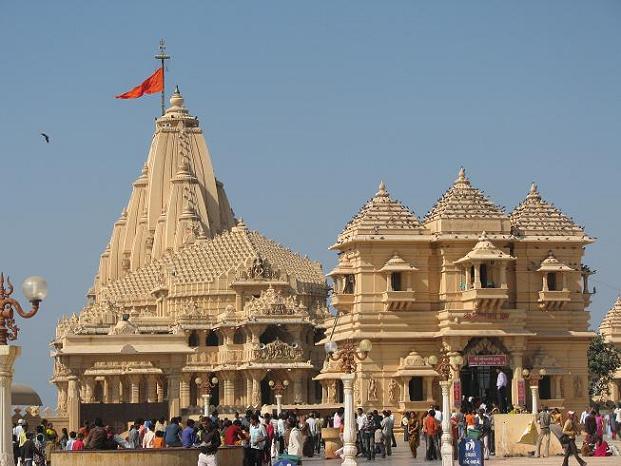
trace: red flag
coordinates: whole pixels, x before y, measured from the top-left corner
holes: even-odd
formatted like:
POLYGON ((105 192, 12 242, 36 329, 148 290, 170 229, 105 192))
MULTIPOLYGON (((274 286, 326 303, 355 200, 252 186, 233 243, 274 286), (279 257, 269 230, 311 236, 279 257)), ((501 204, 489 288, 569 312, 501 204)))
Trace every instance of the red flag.
POLYGON ((139 98, 145 94, 151 94, 162 91, 164 87, 164 73, 163 68, 158 68, 155 72, 139 85, 132 89, 120 95, 116 96, 116 98, 123 99, 139 98))

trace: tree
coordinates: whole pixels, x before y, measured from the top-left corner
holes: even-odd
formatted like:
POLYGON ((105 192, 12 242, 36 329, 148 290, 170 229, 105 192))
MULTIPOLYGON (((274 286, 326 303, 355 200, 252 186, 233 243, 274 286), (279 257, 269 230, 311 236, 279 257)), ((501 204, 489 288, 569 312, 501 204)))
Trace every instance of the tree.
POLYGON ((611 343, 606 342, 601 334, 597 334, 591 341, 587 353, 590 378, 590 384, 589 389, 592 396, 599 396, 600 398, 609 393, 609 384, 612 380, 613 375, 621 366, 621 351, 611 343))

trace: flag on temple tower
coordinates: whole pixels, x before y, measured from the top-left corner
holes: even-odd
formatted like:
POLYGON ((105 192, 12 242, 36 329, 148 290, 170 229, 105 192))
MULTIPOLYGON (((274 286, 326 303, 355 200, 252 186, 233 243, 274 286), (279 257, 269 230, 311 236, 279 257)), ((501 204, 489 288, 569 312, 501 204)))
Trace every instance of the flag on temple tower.
POLYGON ((139 85, 128 91, 115 97, 121 99, 129 99, 138 98, 146 94, 151 94, 163 91, 164 87, 164 68, 158 68, 155 72, 139 85))

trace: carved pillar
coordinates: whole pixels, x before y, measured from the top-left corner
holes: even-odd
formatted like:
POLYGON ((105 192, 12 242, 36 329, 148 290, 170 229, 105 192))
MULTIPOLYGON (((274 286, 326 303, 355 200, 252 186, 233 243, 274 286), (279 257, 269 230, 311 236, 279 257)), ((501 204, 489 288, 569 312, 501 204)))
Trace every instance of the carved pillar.
POLYGON ((80 426, 80 406, 79 383, 77 375, 72 375, 68 378, 67 401, 68 430, 73 431, 77 431, 80 426))
POLYGON ((499 276, 500 282, 500 287, 504 289, 507 289, 508 287, 506 275, 506 271, 507 265, 504 261, 500 264, 500 278, 499 276))
POLYGON ((425 393, 426 401, 434 401, 433 390, 433 381, 434 377, 432 376, 426 376, 425 378, 424 376, 425 389, 425 393))
POLYGON ((548 291, 548 287, 547 274, 545 271, 542 276, 542 291, 548 291))
POLYGON ((474 287, 475 289, 479 289, 481 288, 480 269, 480 262, 476 262, 472 265, 474 265, 474 287))
POLYGON ((177 372, 173 372, 168 375, 168 392, 169 414, 170 417, 175 417, 180 415, 180 374, 177 372))
POLYGON ((401 401, 405 402, 409 402, 410 400, 409 384, 411 377, 407 376, 409 377, 402 377, 401 401))
POLYGON ((157 377, 156 375, 156 386, 157 398, 157 402, 162 403, 165 399, 165 393, 164 385, 166 382, 164 378, 162 377, 157 377))
POLYGON ((84 391, 84 403, 93 403, 94 401, 95 381, 94 377, 83 377, 84 391))
POLYGON ((221 380, 222 384, 222 400, 220 404, 226 406, 233 406, 235 403, 235 386, 234 382, 236 374, 234 371, 220 371, 218 374, 221 380))
POLYGON ((553 385, 553 389, 552 398, 557 399, 558 399, 562 398, 561 389, 561 375, 553 375, 552 378, 553 385))
POLYGON ((13 367, 15 360, 21 352, 21 347, 12 345, 0 345, 0 445, 0 464, 9 466, 14 464, 13 459, 12 432, 12 400, 11 389, 13 373, 13 367))
POLYGON ((108 394, 108 398, 110 403, 120 403, 120 379, 118 375, 107 376, 108 394))
POLYGON ((182 373, 180 377, 179 394, 180 409, 184 409, 190 407, 190 385, 191 373, 182 373))
POLYGON ((303 389, 306 378, 304 373, 300 371, 296 371, 293 375, 294 379, 293 382, 293 398, 294 404, 302 404, 304 401, 304 396, 303 389))
POLYGON ((130 394, 130 403, 140 403, 140 375, 131 375, 127 377, 129 380, 131 393, 130 394))
POLYGON ((153 403, 157 401, 157 381, 155 375, 146 375, 146 399, 148 403, 153 403))
POLYGON ((55 382, 57 389, 57 407, 56 411, 59 416, 63 416, 66 415, 67 399, 67 388, 68 382, 55 382))
POLYGON ((265 370, 255 370, 257 369, 248 371, 248 372, 252 380, 252 385, 250 406, 257 407, 261 405, 261 386, 260 388, 261 381, 265 375, 265 370))
POLYGON ((227 346, 233 344, 233 338, 235 331, 235 329, 230 327, 223 327, 225 328, 221 328, 221 330, 223 337, 223 345, 227 346))

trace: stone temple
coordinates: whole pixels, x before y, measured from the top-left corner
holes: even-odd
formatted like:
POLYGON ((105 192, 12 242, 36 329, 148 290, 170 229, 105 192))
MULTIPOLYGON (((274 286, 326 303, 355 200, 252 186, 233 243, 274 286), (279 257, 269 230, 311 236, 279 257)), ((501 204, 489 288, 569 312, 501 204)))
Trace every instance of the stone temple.
POLYGON ((150 415, 163 407, 167 416, 196 412, 203 402, 196 378, 210 380, 217 376, 219 383, 210 401, 225 410, 255 407, 274 402, 269 380, 292 382, 283 399, 285 405, 321 399, 319 384, 313 380, 324 358, 322 349, 313 344, 321 338, 315 327, 328 313, 326 305, 327 289, 321 265, 297 254, 252 230, 234 217, 222 183, 215 177, 211 159, 198 119, 187 112, 181 92, 176 90, 164 115, 157 119, 147 160, 133 187, 127 207, 113 226, 111 238, 102 255, 93 287, 88 292, 88 304, 79 312, 58 322, 53 343, 54 372, 52 380, 58 390, 58 414, 67 416, 70 429, 76 429, 79 422, 96 414, 97 406, 117 407, 139 406, 150 415))
MULTIPOLYGON (((462 354, 465 365, 452 371, 455 382, 451 394, 451 406, 458 408, 462 396, 473 396, 489 402, 497 401, 495 368, 501 368, 508 376, 508 404, 530 406, 531 392, 530 385, 537 386, 541 402, 551 407, 577 409, 588 405, 587 347, 594 333, 589 330, 589 268, 583 264, 584 248, 594 240, 567 216, 543 198, 534 183, 523 200, 509 215, 473 185, 462 169, 454 182, 422 220, 405 206, 391 197, 382 182, 377 192, 348 223, 331 248, 338 253, 338 266, 328 274, 334 279, 333 305, 340 311, 340 316, 325 323, 327 328, 334 327, 334 340, 339 343, 370 338, 374 346, 369 357, 358 364, 354 396, 354 405, 366 408, 385 407, 394 411, 423 410, 431 404, 442 404, 438 376, 428 359, 445 347, 450 354, 462 354), (524 379, 524 369, 545 376, 538 381, 524 379)), ((335 362, 326 362, 318 379, 322 385, 323 402, 340 402, 342 388, 335 362)))
MULTIPOLYGON (((621 351, 621 297, 618 297, 614 304, 605 316, 599 327, 599 331, 606 342, 614 344, 621 351)), ((621 368, 613 374, 609 389, 607 396, 610 400, 618 402, 621 401, 621 368)))

